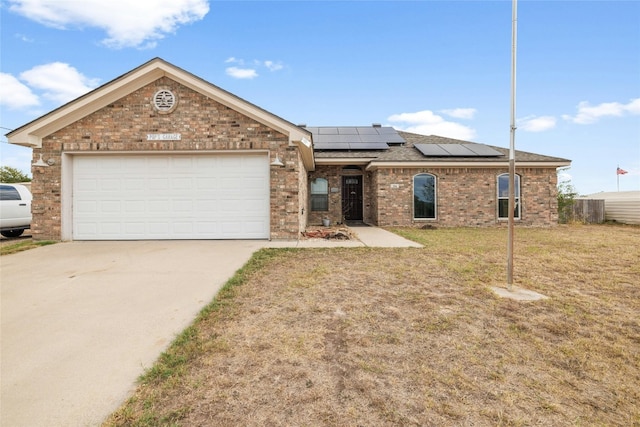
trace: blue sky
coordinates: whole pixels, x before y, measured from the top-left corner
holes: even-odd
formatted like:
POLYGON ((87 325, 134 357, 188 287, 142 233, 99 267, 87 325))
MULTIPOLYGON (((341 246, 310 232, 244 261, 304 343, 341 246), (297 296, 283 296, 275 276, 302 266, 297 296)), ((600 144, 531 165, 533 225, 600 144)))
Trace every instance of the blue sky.
MULTIPOLYGON (((31 149, 9 145, 4 134, 158 56, 293 123, 314 126, 383 124, 418 133, 438 135, 509 147, 510 111, 511 1, 227 1, 181 0, 1 0, 0 89, 1 163, 30 173, 31 149)), ((617 190, 618 179, 620 191, 640 190, 640 1, 553 1, 519 0, 518 5, 517 118, 516 149, 571 159, 573 167, 563 175, 582 194, 617 190), (629 173, 616 176, 617 165, 629 173)))

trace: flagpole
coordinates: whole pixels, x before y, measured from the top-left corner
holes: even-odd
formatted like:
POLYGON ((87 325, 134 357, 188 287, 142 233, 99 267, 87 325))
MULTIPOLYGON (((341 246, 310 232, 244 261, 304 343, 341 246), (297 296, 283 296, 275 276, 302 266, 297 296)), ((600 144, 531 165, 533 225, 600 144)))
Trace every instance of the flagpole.
POLYGON ((620 175, 619 171, 620 167, 619 169, 619 164, 618 164, 616 172, 617 180, 617 192, 619 192, 619 179, 620 175))
POLYGON ((515 194, 515 135, 516 125, 515 121, 516 111, 516 51, 517 29, 517 0, 512 0, 512 50, 511 73, 511 112, 510 135, 509 164, 509 188, 508 211, 508 234, 507 257, 507 289, 512 291, 513 277, 513 270, 514 226, 515 194))

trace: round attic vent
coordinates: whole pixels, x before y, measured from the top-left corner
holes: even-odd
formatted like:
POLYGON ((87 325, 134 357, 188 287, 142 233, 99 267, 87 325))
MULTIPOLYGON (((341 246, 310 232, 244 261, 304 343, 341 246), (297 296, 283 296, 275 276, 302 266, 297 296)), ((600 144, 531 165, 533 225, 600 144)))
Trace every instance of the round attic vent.
POLYGON ((168 112, 172 110, 176 106, 177 102, 175 95, 171 91, 167 90, 159 90, 154 96, 154 106, 158 111, 163 112, 168 112))

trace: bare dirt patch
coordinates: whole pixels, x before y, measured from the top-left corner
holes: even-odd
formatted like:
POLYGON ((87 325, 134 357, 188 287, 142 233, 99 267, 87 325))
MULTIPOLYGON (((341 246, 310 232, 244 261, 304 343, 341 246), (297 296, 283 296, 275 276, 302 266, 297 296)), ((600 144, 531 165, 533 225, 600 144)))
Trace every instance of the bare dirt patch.
POLYGON ((285 425, 373 426, 438 425, 632 425, 640 423, 640 264, 640 228, 619 226, 574 226, 549 229, 520 229, 516 231, 515 279, 518 285, 549 295, 549 300, 522 302, 498 298, 488 288, 505 282, 506 230, 490 229, 395 230, 424 244, 424 249, 273 249, 260 251, 261 267, 250 271, 210 307, 164 356, 154 375, 146 375, 130 401, 109 419, 105 425, 254 426, 285 425))

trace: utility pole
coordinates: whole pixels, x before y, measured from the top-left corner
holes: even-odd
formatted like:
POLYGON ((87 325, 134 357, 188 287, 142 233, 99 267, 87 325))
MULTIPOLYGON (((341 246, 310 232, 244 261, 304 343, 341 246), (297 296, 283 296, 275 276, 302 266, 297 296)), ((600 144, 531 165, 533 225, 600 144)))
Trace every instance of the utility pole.
POLYGON ((515 200, 515 142, 516 120, 516 56, 517 34, 517 0, 512 0, 512 50, 511 73, 511 112, 510 135, 509 164, 509 188, 508 211, 508 234, 507 257, 507 289, 512 291, 513 279, 513 260, 514 238, 514 222, 515 200))

